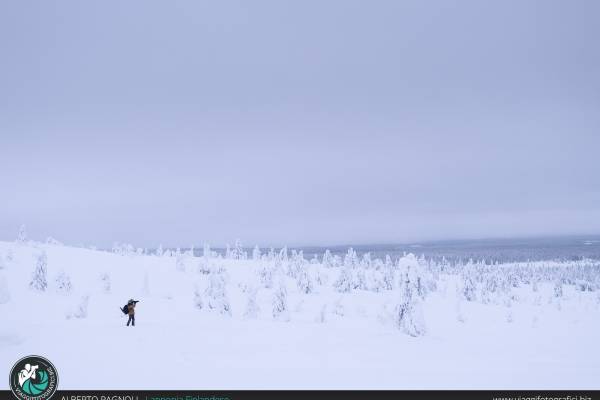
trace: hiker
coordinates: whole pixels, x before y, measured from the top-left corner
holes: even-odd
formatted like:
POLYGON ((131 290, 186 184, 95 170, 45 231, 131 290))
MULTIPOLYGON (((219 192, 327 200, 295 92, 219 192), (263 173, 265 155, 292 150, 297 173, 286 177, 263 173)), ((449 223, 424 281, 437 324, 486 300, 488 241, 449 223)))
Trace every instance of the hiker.
POLYGON ((128 327, 131 322, 133 327, 134 325, 135 327, 135 307, 138 301, 136 301, 132 299, 131 298, 128 302, 127 307, 127 313, 129 317, 128 320, 127 325, 128 327))

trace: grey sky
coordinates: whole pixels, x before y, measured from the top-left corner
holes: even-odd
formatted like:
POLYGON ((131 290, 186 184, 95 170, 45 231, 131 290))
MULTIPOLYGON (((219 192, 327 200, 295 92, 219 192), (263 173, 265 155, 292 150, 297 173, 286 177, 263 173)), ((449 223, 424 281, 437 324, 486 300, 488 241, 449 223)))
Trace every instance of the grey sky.
POLYGON ((13 239, 20 224, 26 222, 30 235, 42 240, 49 235, 66 242, 105 245, 122 240, 142 246, 232 242, 238 237, 248 244, 322 244, 409 241, 448 238, 600 233, 600 23, 600 1, 585 1, 147 1, 88 2, 72 1, 41 2, 7 1, 0 3, 0 164, 2 191, 0 198, 0 239, 13 239))

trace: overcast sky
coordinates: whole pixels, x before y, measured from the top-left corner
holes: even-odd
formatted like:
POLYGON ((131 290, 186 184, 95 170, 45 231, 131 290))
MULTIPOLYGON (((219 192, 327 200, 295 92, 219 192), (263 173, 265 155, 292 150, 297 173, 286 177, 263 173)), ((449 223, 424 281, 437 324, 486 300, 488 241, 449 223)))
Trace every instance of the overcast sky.
POLYGON ((433 239, 600 233, 600 1, 401 1, 151 1, 137 1, 2 1, 0 14, 0 240, 13 240, 21 223, 26 223, 30 236, 41 241, 49 235, 67 243, 107 246, 118 240, 141 246, 201 244, 204 240, 218 245, 241 238, 244 244, 278 245, 411 242, 433 239))

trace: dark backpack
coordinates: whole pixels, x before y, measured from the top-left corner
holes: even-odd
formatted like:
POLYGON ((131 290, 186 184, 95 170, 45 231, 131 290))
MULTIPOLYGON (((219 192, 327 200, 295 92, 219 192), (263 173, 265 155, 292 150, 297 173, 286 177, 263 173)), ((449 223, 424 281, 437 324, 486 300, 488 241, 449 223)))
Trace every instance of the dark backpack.
POLYGON ((127 303, 122 309, 121 307, 121 309, 124 314, 128 314, 129 308, 127 303))

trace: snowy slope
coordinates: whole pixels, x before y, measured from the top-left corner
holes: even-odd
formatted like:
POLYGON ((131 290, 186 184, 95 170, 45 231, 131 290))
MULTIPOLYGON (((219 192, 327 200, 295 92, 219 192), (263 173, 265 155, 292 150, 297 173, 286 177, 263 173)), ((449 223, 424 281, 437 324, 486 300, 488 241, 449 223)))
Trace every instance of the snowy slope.
MULTIPOLYGON (((451 267, 429 264, 410 255, 391 264, 366 258, 311 263, 299 255, 263 254, 255 259, 225 259, 210 252, 210 257, 140 255, 130 251, 120 254, 52 244, 0 242, 0 373, 7 377, 13 362, 28 354, 47 356, 58 368, 61 389, 98 388, 140 389, 329 388, 557 388, 600 389, 600 349, 596 342, 600 332, 599 265, 592 263, 533 263, 485 267, 474 265, 451 267), (126 317, 118 310, 130 297, 138 300, 135 329, 125 327, 126 317), (44 256, 47 286, 39 291, 29 285, 44 256), (404 320, 398 315, 402 303, 409 308, 404 320), (344 291, 343 274, 349 276, 348 291, 344 291), (386 278, 393 278, 388 288, 386 278)), ((8 379, 0 382, 0 389, 8 389, 8 379)))

